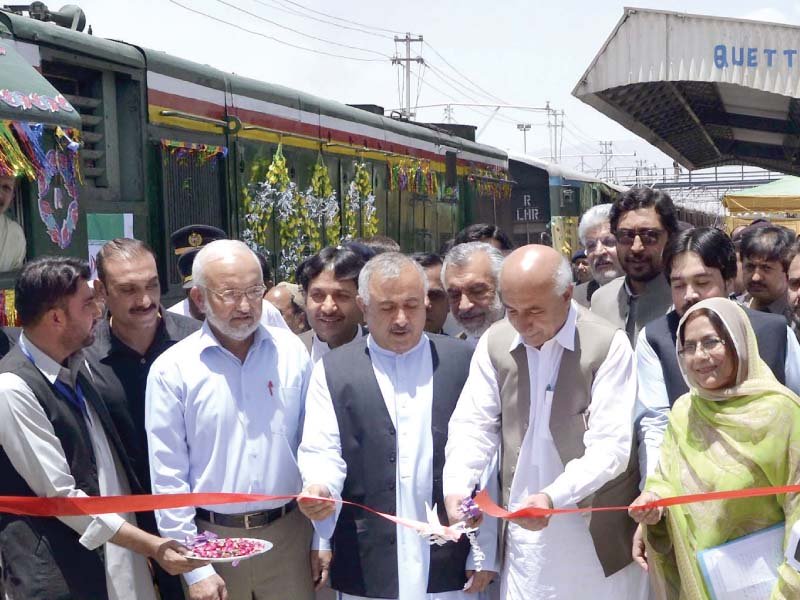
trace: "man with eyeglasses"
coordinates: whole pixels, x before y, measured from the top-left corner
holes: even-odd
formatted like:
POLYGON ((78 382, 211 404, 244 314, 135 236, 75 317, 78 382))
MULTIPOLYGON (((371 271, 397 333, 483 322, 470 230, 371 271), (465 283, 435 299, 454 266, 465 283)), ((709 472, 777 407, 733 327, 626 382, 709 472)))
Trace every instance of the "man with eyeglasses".
POLYGON ((446 254, 442 268, 442 282, 447 293, 451 313, 464 331, 458 336, 475 348, 482 334, 487 331, 492 324, 504 317, 505 310, 499 295, 498 279, 504 258, 503 253, 494 246, 484 242, 469 242, 456 245, 446 254))
MULTIPOLYGON (((192 276, 192 267, 195 258, 200 249, 211 242, 223 239, 227 239, 224 231, 216 227, 199 224, 194 224, 182 228, 174 232, 171 236, 171 242, 175 249, 175 254, 179 257, 177 265, 183 289, 187 295, 183 300, 174 304, 167 309, 170 312, 194 318, 201 321, 206 317, 194 302, 188 291, 193 287, 192 276)), ((265 299, 262 306, 262 321, 265 326, 279 327, 291 330, 283 318, 279 310, 265 299)), ((271 286, 271 274, 267 273, 268 264, 265 257, 256 254, 264 272, 264 283, 268 290, 271 286)))
MULTIPOLYGON (((151 367, 146 390, 146 420, 153 492, 232 492, 294 496, 303 488, 296 460, 304 414, 303 401, 311 366, 307 351, 297 336, 281 328, 264 327, 260 320, 264 290, 261 267, 254 253, 242 241, 218 240, 202 248, 194 260, 192 298, 207 316, 201 329, 164 352, 151 367)), ((269 540, 277 546, 276 550, 243 562, 235 568, 225 564, 202 567, 184 575, 190 600, 285 599, 312 600, 313 590, 310 560, 311 526, 296 508, 296 502, 275 501, 157 511, 158 528, 166 538, 181 539, 209 530, 221 537, 245 537, 269 540)))
MULTIPOLYGON (((653 473, 658 462, 660 447, 667 424, 670 410, 675 401, 689 390, 681 371, 676 353, 677 330, 680 319, 689 308, 702 300, 715 297, 726 298, 733 289, 737 270, 736 252, 732 241, 723 231, 712 227, 685 230, 676 235, 665 248, 663 260, 665 278, 669 282, 674 309, 667 314, 651 322, 640 332, 636 349, 638 387, 637 398, 637 431, 642 488, 648 475, 653 473)), ((744 308, 758 340, 758 353, 779 381, 800 394, 800 345, 782 317, 744 308)), ((710 351, 713 344, 709 342, 705 347, 694 348, 696 352, 710 351)), ((643 543, 637 538, 634 544, 643 552, 643 543)))
POLYGON ((669 238, 678 231, 678 223, 674 206, 669 195, 662 191, 648 188, 632 188, 619 196, 612 206, 609 217, 611 230, 617 241, 617 253, 625 275, 600 288, 592 297, 591 310, 624 330, 634 347, 640 330, 649 322, 665 314, 671 306, 670 288, 662 276, 662 252, 669 238))
POLYGON ((609 217, 612 204, 602 204, 590 208, 581 218, 578 230, 579 238, 585 250, 592 277, 590 281, 578 285, 574 288, 573 299, 580 304, 588 308, 593 294, 602 286, 622 275, 622 271, 617 254, 617 241, 611 232, 609 217))

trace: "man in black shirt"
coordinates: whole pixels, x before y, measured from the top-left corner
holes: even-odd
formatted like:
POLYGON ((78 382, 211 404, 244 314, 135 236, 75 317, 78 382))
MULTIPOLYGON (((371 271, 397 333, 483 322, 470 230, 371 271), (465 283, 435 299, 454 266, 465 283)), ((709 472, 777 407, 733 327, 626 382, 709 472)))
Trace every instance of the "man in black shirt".
MULTIPOLYGON (((105 300, 108 310, 107 318, 98 323, 94 343, 88 351, 88 357, 96 388, 107 405, 138 478, 146 492, 150 494, 150 484, 147 440, 144 419, 145 392, 147 376, 152 363, 160 354, 177 342, 200 328, 201 322, 165 310, 160 303, 160 287, 155 259, 152 251, 145 243, 132 239, 117 239, 105 244, 97 256, 98 279, 94 283, 98 296, 105 300)), ((167 576, 163 571, 157 570, 157 578, 162 598, 184 599, 179 579, 167 576)), ((157 534, 153 512, 138 513, 137 518, 143 529, 157 534)))

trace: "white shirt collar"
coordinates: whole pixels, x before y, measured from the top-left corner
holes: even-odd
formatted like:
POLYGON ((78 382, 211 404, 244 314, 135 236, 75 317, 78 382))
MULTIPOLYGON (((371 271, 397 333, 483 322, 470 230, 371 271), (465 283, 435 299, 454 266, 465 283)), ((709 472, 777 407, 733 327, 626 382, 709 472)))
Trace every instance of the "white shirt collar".
POLYGON ((370 333, 367 337, 367 345, 370 352, 393 358, 397 358, 409 356, 419 351, 430 341, 424 332, 416 345, 409 350, 401 354, 396 353, 387 349, 381 348, 370 333))
MULTIPOLYGON (((577 316, 577 311, 575 307, 574 301, 570 301, 570 307, 565 322, 553 338, 544 343, 547 343, 553 340, 567 350, 573 351, 575 344, 575 327, 577 316)), ((512 341, 508 351, 513 350, 521 344, 529 347, 523 340, 521 335, 517 332, 512 341)))
MULTIPOLYGON (((61 379, 70 382, 70 369, 62 366, 51 357, 31 342, 24 332, 21 332, 19 340, 19 344, 24 353, 29 355, 37 369, 46 377, 50 384, 54 384, 61 374, 61 379)), ((74 365, 76 360, 83 360, 83 353, 80 351, 72 355, 68 361, 71 367, 74 365)))

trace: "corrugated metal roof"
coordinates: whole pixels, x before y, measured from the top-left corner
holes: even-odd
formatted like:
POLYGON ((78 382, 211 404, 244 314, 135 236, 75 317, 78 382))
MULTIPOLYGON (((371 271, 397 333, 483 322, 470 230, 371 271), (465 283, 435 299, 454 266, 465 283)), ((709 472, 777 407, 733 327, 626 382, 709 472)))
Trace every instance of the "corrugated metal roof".
POLYGON ((574 89, 573 94, 651 143, 690 169, 737 163, 743 163, 789 172, 800 173, 800 27, 762 22, 627 7, 622 17, 574 89))

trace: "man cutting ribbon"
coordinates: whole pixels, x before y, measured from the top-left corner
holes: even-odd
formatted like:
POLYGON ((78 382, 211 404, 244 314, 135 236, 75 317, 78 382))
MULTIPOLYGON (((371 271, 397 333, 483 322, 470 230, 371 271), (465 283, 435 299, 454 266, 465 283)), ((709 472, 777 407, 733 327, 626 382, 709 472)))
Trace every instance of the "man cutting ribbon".
MULTIPOLYGON (((569 263, 550 247, 533 245, 518 249, 506 258, 500 275, 500 289, 508 319, 496 323, 479 341, 464 389, 450 421, 443 481, 450 522, 461 520, 460 505, 472 489, 490 458, 502 446, 501 482, 503 502, 511 507, 625 506, 637 496, 638 468, 632 445, 632 423, 636 384, 632 350, 624 332, 572 302, 572 276, 569 263)), ((579 514, 563 515, 551 521, 548 515, 514 519, 506 528, 501 597, 510 600, 545 597, 580 598, 590 589, 593 600, 635 599, 646 597, 647 581, 631 560, 631 537, 635 528, 624 512, 597 512, 588 519, 579 514)))

